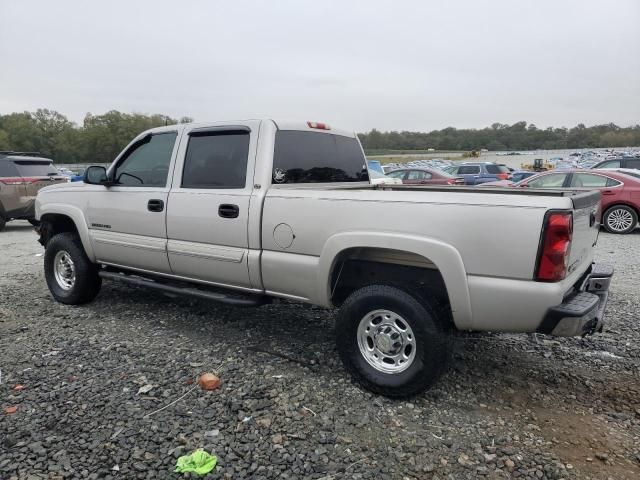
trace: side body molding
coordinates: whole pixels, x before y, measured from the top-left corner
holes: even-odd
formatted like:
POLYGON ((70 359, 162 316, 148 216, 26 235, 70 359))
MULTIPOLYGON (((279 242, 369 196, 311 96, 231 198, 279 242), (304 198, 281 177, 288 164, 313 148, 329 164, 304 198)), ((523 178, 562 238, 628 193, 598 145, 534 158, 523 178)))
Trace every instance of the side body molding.
POLYGON ((44 204, 37 202, 37 218, 39 219, 48 214, 64 215, 70 218, 74 223, 78 231, 82 244, 89 259, 94 262, 96 260, 86 221, 83 213, 80 208, 66 204, 48 203, 44 204))
POLYGON ((443 278, 447 290, 455 324, 458 329, 465 330, 472 328, 472 317, 470 297, 465 267, 459 252, 452 246, 436 239, 414 235, 385 232, 357 231, 340 232, 329 238, 322 249, 317 272, 317 289, 315 301, 320 305, 331 306, 331 272, 338 256, 341 252, 351 248, 381 248, 408 252, 419 255, 431 261, 439 270, 443 278))

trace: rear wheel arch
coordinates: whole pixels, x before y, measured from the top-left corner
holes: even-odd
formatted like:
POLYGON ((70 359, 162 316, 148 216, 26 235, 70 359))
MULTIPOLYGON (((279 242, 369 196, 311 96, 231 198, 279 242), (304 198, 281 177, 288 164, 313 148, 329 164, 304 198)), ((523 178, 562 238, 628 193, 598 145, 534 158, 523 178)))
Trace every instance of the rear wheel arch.
POLYGON ((449 310, 457 329, 472 329, 470 298, 464 265, 458 251, 451 246, 437 240, 402 234, 381 234, 377 232, 346 232, 330 238, 323 249, 318 267, 319 283, 317 303, 332 306, 339 305, 350 293, 366 284, 379 283, 409 286, 410 291, 430 297, 449 310), (366 273, 354 282, 354 269, 366 273), (345 277, 339 278, 346 273, 345 277))

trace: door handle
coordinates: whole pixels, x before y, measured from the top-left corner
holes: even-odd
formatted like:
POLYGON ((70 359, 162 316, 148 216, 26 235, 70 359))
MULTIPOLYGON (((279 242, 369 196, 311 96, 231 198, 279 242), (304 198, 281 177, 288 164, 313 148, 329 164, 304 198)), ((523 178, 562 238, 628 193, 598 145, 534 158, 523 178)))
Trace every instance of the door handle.
POLYGON ((164 208, 164 201, 159 199, 150 199, 147 206, 149 211, 154 212, 162 212, 164 208))
POLYGON ((602 190, 602 195, 614 195, 614 192, 610 190, 604 190, 603 192, 602 190))
POLYGON ((223 218, 237 218, 239 215, 239 208, 237 205, 229 204, 220 204, 218 211, 219 216, 223 218))

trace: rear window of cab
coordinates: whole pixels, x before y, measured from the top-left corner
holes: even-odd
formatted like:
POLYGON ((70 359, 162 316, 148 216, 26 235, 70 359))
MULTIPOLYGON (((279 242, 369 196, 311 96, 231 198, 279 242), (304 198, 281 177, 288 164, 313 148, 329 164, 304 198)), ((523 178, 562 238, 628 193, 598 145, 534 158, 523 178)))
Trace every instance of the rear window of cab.
POLYGON ((280 130, 276 133, 272 177, 274 184, 346 182, 369 181, 365 158, 357 138, 326 133, 289 130, 280 130))

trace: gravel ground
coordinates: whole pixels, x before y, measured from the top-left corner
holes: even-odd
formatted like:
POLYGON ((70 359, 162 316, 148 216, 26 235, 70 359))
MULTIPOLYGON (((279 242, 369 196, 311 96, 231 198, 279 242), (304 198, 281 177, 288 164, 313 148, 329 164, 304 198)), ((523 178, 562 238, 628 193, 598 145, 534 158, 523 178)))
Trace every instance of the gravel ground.
POLYGON ((616 266, 605 334, 592 337, 561 339, 530 335, 461 335, 457 340, 452 369, 430 392, 408 401, 391 401, 364 391, 353 385, 339 362, 334 346, 332 312, 287 302, 251 310, 235 309, 204 301, 169 297, 157 292, 107 282, 95 302, 81 307, 62 306, 51 299, 42 275, 42 250, 27 223, 13 222, 0 235, 0 453, 0 478, 172 478, 176 458, 199 447, 215 453, 220 461, 211 478, 419 479, 510 478, 640 479, 640 335, 636 326, 640 304, 640 261, 638 255, 640 231, 626 236, 600 235, 597 257, 616 266), (194 381, 204 371, 216 371, 222 379, 222 388, 209 393, 200 389, 194 381), (145 394, 138 391, 145 384, 154 387, 145 394), (6 407, 18 407, 14 414, 5 413, 6 407))

